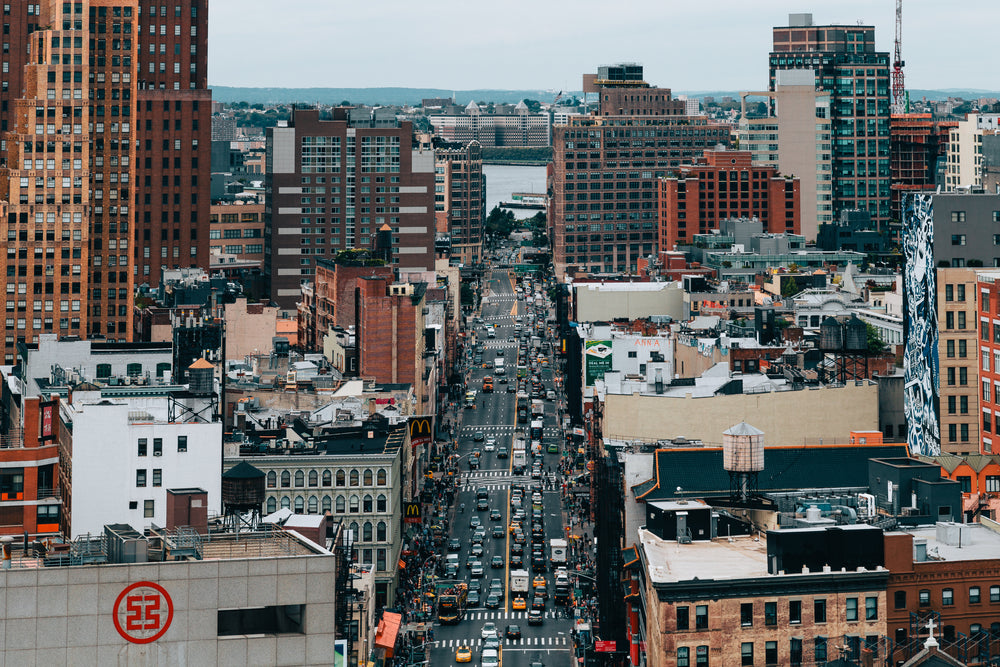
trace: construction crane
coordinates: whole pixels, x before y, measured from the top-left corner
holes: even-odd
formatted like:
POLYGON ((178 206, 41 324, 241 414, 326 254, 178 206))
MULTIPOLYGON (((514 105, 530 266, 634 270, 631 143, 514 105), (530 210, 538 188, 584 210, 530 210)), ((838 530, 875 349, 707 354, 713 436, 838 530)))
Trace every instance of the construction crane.
POLYGON ((905 89, 903 68, 905 64, 902 58, 901 44, 902 40, 902 0, 895 0, 896 4, 895 11, 895 32, 894 55, 892 75, 892 100, 891 113, 895 115, 903 114, 908 112, 908 106, 905 89))

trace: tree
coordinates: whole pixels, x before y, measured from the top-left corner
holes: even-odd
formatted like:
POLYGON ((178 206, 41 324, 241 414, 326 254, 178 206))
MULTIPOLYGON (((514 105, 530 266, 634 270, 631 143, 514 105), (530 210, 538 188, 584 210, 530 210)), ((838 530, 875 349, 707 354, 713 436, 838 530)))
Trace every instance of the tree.
POLYGON ((536 113, 541 110, 541 104, 539 101, 531 99, 524 99, 523 102, 528 108, 530 112, 536 113))
POLYGON ((791 297, 797 294, 801 291, 794 276, 782 282, 781 295, 786 298, 791 297))
POLYGON ((882 340, 878 331, 874 326, 866 322, 867 342, 867 348, 870 354, 880 354, 886 349, 886 345, 882 340))
POLYGON ((473 306, 475 302, 475 295, 471 286, 467 283, 461 283, 460 294, 461 305, 466 306, 473 306))
POLYGON ((491 234, 505 238, 507 238, 516 226, 513 212, 504 210, 497 206, 488 214, 486 222, 486 231, 491 234))

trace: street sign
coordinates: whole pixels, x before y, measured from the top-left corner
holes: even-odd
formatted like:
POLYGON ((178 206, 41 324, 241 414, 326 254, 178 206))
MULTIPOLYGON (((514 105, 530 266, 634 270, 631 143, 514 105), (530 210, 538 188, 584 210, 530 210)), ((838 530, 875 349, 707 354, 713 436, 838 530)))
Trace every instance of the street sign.
POLYGON ((595 652, 616 652, 616 641, 612 640, 596 640, 595 643, 595 652))

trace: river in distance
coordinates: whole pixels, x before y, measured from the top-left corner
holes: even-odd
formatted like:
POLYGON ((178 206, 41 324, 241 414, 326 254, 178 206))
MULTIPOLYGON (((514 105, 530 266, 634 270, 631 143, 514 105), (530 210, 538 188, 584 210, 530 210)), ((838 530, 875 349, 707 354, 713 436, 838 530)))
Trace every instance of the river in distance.
MULTIPOLYGON (((511 196, 513 192, 545 194, 546 189, 546 167, 540 166, 488 165, 483 165, 483 172, 486 179, 486 215, 502 201, 507 202, 511 201, 511 196)), ((534 215, 539 209, 511 209, 517 218, 527 218, 534 215)))

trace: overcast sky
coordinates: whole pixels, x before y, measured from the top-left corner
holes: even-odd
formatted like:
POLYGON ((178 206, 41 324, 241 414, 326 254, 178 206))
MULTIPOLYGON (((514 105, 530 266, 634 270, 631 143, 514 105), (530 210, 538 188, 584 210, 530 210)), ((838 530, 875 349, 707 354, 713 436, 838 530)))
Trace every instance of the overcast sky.
MULTIPOLYGON (((766 87, 772 25, 786 25, 789 12, 812 12, 815 24, 874 24, 878 50, 893 52, 895 0, 695 0, 494 0, 365 0, 210 0, 209 80, 212 85, 267 87, 422 87, 452 89, 580 89, 582 72, 596 71, 597 65, 628 61, 644 64, 646 80, 655 85, 689 91, 760 89, 766 87)), ((1000 88, 993 38, 1000 22, 1000 0, 904 0, 903 47, 907 88, 1000 88)))

